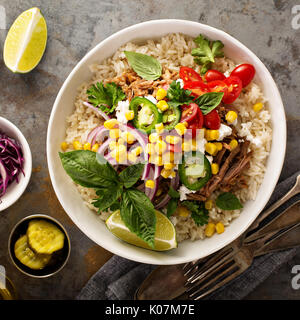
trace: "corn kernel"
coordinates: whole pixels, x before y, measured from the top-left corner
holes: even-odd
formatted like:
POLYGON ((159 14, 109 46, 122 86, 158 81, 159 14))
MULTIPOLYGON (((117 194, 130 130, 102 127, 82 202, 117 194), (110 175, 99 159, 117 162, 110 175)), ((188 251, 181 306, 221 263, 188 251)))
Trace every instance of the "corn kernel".
POLYGON ((128 159, 131 163, 135 163, 137 161, 137 157, 134 153, 130 152, 129 154, 128 152, 128 156, 127 154, 128 159))
POLYGON ((73 148, 76 150, 82 150, 83 149, 82 142, 81 144, 78 140, 74 140, 76 141, 73 141, 73 148))
POLYGON ((229 144, 229 145, 232 151, 234 149, 238 146, 238 141, 236 139, 232 139, 230 143, 229 144))
POLYGON ((234 111, 228 111, 225 117, 226 121, 229 123, 233 123, 237 118, 237 113, 234 111))
POLYGON ((172 144, 176 144, 180 142, 181 140, 181 138, 177 136, 167 135, 165 139, 167 143, 172 144))
POLYGON ((211 130, 210 132, 210 136, 211 140, 217 140, 219 137, 219 130, 211 130))
POLYGON ((180 136, 184 135, 187 129, 185 125, 182 123, 178 123, 175 127, 176 132, 180 135, 182 135, 180 136))
POLYGON ((189 123, 185 121, 186 122, 181 123, 187 128, 189 125, 189 123))
POLYGON ((111 151, 112 150, 118 146, 118 142, 114 141, 112 141, 109 143, 109 147, 111 151))
POLYGON ((253 105, 253 109, 256 113, 257 112, 261 111, 263 107, 263 103, 259 102, 261 103, 257 103, 253 105))
POLYGON ((61 145, 61 150, 65 152, 67 150, 68 146, 67 142, 62 142, 61 145))
POLYGON ((91 143, 88 142, 84 144, 83 149, 86 150, 91 150, 91 143))
POLYGON ((96 152, 97 152, 99 148, 99 144, 97 143, 95 143, 92 147, 91 151, 96 152))
POLYGON ((164 165, 164 169, 167 170, 171 170, 176 166, 172 163, 165 163, 164 165))
POLYGON ((188 152, 192 150, 192 144, 189 140, 189 142, 183 142, 182 145, 182 149, 184 152, 188 152))
POLYGON ((197 151, 197 141, 194 139, 192 139, 191 150, 193 151, 197 151))
POLYGON ((164 178, 168 178, 170 176, 171 172, 171 170, 162 169, 161 172, 161 176, 164 178))
POLYGON ((163 190, 162 188, 158 188, 157 192, 156 192, 155 196, 158 197, 162 194, 163 190))
POLYGON ((157 132, 153 132, 155 133, 151 133, 149 136, 149 141, 152 143, 154 143, 161 139, 161 138, 158 134, 157 132))
POLYGON ((157 100, 161 100, 165 98, 167 94, 167 91, 165 89, 161 88, 160 88, 157 90, 156 97, 157 100))
POLYGON ((214 175, 218 174, 219 170, 219 165, 216 163, 212 163, 211 166, 211 171, 213 175, 214 175))
POLYGON ((165 152, 165 151, 167 147, 166 143, 164 141, 161 140, 157 141, 157 142, 155 146, 155 150, 157 154, 158 153, 160 155, 165 152))
POLYGON ((135 141, 136 140, 134 136, 131 132, 127 131, 125 131, 120 134, 121 138, 125 140, 128 144, 133 144, 135 141))
POLYGON ((162 166, 163 164, 162 156, 158 155, 154 158, 154 164, 156 164, 158 166, 162 166))
POLYGON ((176 172, 173 170, 172 169, 170 176, 169 177, 175 178, 176 176, 176 172))
POLYGON ((147 180, 145 184, 146 187, 152 189, 155 187, 155 182, 152 180, 147 180))
POLYGON ((205 207, 207 210, 211 210, 213 207, 213 202, 210 198, 210 200, 205 201, 205 207))
POLYGON ((149 153, 147 154, 151 155, 155 154, 155 144, 151 143, 148 143, 146 146, 146 153, 149 153))
POLYGON ((221 151, 223 147, 223 144, 220 142, 216 142, 214 143, 216 146, 218 151, 221 151))
POLYGON ((110 153, 113 158, 118 162, 124 162, 126 160, 127 156, 127 149, 125 145, 119 145, 110 153))
POLYGON ((215 156, 218 151, 216 146, 214 145, 216 144, 210 143, 206 143, 205 146, 205 151, 210 154, 210 155, 215 156))
POLYGON ((118 129, 110 129, 109 134, 110 138, 113 139, 118 139, 120 135, 120 130, 118 129))
POLYGON ((166 101, 164 100, 160 100, 156 105, 158 109, 162 111, 162 112, 167 110, 169 107, 166 101))
POLYGON ((120 138, 117 140, 117 144, 120 145, 124 145, 126 141, 122 138, 120 138))
POLYGON ((138 146, 132 150, 131 153, 132 153, 137 156, 139 156, 142 152, 143 151, 141 146, 138 146))
POLYGON ((188 217, 190 215, 190 211, 184 206, 179 206, 178 208, 178 212, 179 216, 184 217, 188 217))
POLYGON ((172 152, 166 151, 168 152, 165 152, 162 156, 163 163, 173 163, 174 161, 174 153, 172 152))
POLYGON ((110 120, 106 120, 103 124, 106 129, 112 129, 116 127, 119 123, 117 119, 108 119, 110 120))
POLYGON ((158 134, 159 134, 163 133, 164 129, 164 127, 163 123, 159 123, 155 125, 155 129, 158 134))
POLYGON ((218 222, 215 227, 218 234, 220 234, 224 232, 225 230, 224 224, 222 222, 218 222))
POLYGON ((208 223, 205 229, 205 234, 207 237, 211 237, 215 232, 215 224, 213 223, 208 223))
POLYGON ((129 110, 125 112, 125 116, 126 120, 128 120, 129 121, 134 119, 134 111, 133 110, 129 110))

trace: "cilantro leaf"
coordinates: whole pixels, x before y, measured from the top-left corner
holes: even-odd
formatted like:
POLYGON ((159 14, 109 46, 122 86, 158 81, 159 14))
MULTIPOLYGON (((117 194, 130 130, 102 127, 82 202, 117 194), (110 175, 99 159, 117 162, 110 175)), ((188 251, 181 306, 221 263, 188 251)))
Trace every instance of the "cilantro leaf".
POLYGON ((192 102, 193 101, 193 97, 191 95, 190 97, 191 91, 187 90, 181 88, 181 86, 179 82, 173 81, 170 85, 169 89, 167 90, 167 94, 168 104, 174 106, 172 107, 177 107, 184 104, 188 104, 192 102))
POLYGON ((175 190, 171 185, 170 188, 168 192, 168 195, 172 198, 176 198, 176 199, 180 198, 180 196, 179 192, 175 190))
POLYGON ((202 66, 201 69, 201 75, 203 75, 211 68, 211 64, 215 62, 215 57, 221 57, 225 56, 222 50, 224 46, 222 42, 218 40, 216 41, 211 41, 205 38, 204 37, 204 36, 200 34, 197 38, 194 39, 194 42, 199 46, 196 48, 192 49, 191 55, 194 56, 194 61, 198 64, 202 66))
POLYGON ((191 216, 195 222, 197 226, 202 226, 208 223, 208 217, 209 219, 208 211, 205 207, 203 202, 193 201, 183 201, 181 204, 186 207, 191 211, 191 216))
POLYGON ((98 82, 92 85, 87 91, 88 97, 88 101, 96 107, 100 108, 103 112, 108 113, 112 113, 115 109, 118 103, 126 98, 125 94, 120 87, 113 82, 111 83, 107 83, 105 87, 102 82, 98 82))
POLYGON ((168 201, 167 210, 167 216, 168 218, 174 214, 177 208, 178 204, 178 199, 176 198, 171 198, 169 202, 168 201))

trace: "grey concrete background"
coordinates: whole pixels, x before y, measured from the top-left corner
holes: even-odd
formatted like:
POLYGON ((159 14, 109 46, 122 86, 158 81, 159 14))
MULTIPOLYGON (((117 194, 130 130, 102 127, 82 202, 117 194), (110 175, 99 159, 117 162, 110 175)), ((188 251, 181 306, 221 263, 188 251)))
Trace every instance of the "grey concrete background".
MULTIPOLYGON (((64 80, 78 61, 99 42, 118 30, 136 23, 153 19, 170 18, 184 19, 201 22, 224 30, 249 47, 266 65, 272 74, 280 89, 285 107, 288 124, 288 135, 287 154, 281 180, 300 169, 299 155, 300 113, 299 103, 300 91, 300 29, 294 30, 291 25, 293 16, 291 12, 292 7, 300 4, 299 0, 286 1, 282 0, 183 0, 90 0, 82 1, 76 0, 62 1, 0 0, 0 4, 6 10, 6 30, 10 26, 19 14, 26 9, 36 6, 40 8, 46 19, 48 27, 48 38, 47 49, 41 62, 35 70, 25 75, 12 74, 3 64, 2 53, 0 59, 0 114, 15 123, 27 137, 33 154, 33 174, 29 185, 23 197, 14 205, 0 214, 0 264, 5 266, 8 275, 16 285, 20 299, 72 299, 92 274, 109 258, 110 254, 93 243, 74 226, 59 204, 52 189, 48 173, 45 150, 46 144, 46 131, 49 117, 54 100, 64 80), (70 260, 64 270, 52 278, 40 280, 25 277, 11 265, 7 253, 7 242, 9 231, 18 220, 31 213, 46 213, 58 218, 66 227, 70 233, 72 244, 72 252, 70 260)), ((300 292, 291 288, 291 269, 294 264, 300 264, 300 252, 295 258, 272 275, 251 294, 247 299, 300 299, 300 292)), ((2 50, 7 31, 4 29, 0 31, 0 46, 2 50)))

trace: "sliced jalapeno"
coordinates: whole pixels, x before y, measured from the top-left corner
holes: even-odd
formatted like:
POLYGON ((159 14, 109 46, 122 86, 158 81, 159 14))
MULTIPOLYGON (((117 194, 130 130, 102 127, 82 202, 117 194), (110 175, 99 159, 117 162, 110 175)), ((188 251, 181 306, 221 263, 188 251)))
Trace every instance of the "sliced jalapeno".
POLYGON ((174 129, 177 124, 179 123, 181 116, 181 111, 179 108, 179 107, 169 105, 169 107, 163 114, 163 116, 162 120, 164 124, 164 126, 166 130, 170 130, 174 129))
POLYGON ((199 190, 208 182, 211 177, 211 167, 210 163, 204 154, 200 152, 190 152, 184 154, 181 165, 179 163, 178 169, 180 180, 188 189, 193 190, 199 190))
POLYGON ((154 104, 149 100, 145 98, 141 97, 135 97, 135 98, 131 100, 129 107, 130 109, 134 111, 134 119, 132 120, 133 124, 136 128, 149 134, 151 133, 151 131, 155 129, 155 125, 162 122, 162 115, 159 111, 155 104, 154 104))

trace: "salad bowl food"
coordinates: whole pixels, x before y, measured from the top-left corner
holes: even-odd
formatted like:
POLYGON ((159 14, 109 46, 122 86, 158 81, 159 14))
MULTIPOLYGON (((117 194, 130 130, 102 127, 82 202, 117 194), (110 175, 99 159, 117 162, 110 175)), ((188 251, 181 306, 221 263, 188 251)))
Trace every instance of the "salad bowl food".
POLYGON ((265 206, 277 182, 284 161, 286 138, 286 127, 284 110, 278 89, 266 67, 249 49, 227 34, 214 28, 194 22, 178 20, 158 20, 143 23, 124 29, 103 41, 88 53, 77 65, 66 80, 57 97, 50 117, 47 140, 47 155, 50 174, 54 189, 60 202, 75 224, 89 237, 102 247, 116 254, 139 262, 157 264, 179 264, 204 257, 220 249, 235 239, 247 229, 265 206), (167 151, 173 156, 162 162, 167 151), (143 160, 137 162, 136 157, 141 155, 143 160))

